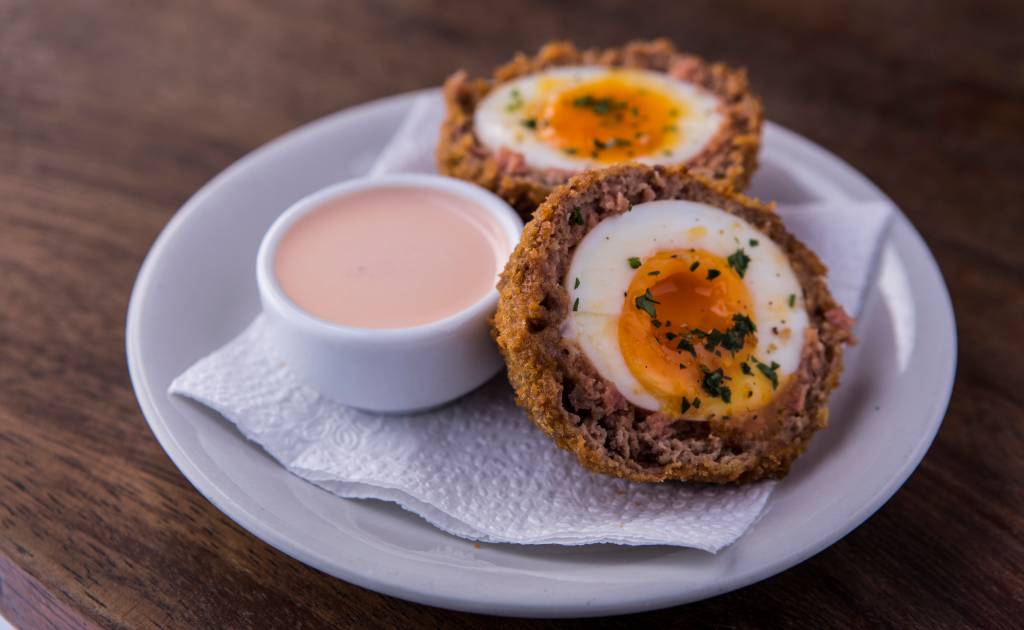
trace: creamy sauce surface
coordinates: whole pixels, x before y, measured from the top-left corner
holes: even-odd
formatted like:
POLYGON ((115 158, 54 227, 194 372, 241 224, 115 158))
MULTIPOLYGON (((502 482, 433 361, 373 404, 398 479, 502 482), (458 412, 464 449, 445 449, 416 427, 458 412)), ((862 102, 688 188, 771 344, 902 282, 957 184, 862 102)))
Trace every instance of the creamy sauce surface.
POLYGON ((364 328, 403 328, 426 324, 452 316, 484 298, 493 289, 511 246, 496 219, 476 203, 451 193, 425 188, 393 188, 358 191, 327 201, 292 224, 277 246, 273 270, 283 291, 298 307, 321 319, 342 325, 364 328))

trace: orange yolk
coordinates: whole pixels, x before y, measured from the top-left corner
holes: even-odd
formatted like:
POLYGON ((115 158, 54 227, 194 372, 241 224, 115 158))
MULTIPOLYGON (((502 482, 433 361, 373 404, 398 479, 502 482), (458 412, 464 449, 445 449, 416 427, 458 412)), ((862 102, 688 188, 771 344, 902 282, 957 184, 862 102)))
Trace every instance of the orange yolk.
POLYGON ((540 138, 569 154, 593 159, 603 163, 613 163, 660 152, 671 154, 667 149, 675 144, 678 136, 677 120, 686 115, 683 105, 656 90, 641 84, 632 83, 620 76, 612 75, 553 94, 544 105, 538 125, 540 138))
POLYGON ((768 380, 759 374, 752 355, 757 344, 756 326, 752 320, 752 301, 744 282, 722 257, 703 250, 689 249, 660 252, 647 259, 637 270, 628 288, 618 326, 619 346, 628 368, 645 390, 658 399, 662 410, 672 416, 703 420, 714 414, 724 416, 756 408, 771 400, 774 389, 768 380))

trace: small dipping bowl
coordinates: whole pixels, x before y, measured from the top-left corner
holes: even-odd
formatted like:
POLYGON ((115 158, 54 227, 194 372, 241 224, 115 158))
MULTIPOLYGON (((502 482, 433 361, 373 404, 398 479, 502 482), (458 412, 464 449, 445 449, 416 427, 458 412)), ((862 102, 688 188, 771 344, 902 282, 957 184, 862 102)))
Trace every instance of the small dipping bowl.
MULTIPOLYGON (((505 239, 505 251, 495 250, 499 272, 519 239, 524 224, 512 208, 498 196, 478 186, 456 179, 434 175, 402 174, 352 180, 329 186, 294 203, 274 222, 264 237, 257 256, 257 281, 271 343, 301 380, 335 401, 363 410, 392 414, 414 412, 440 406, 471 391, 494 376, 502 368, 502 361, 489 331, 489 320, 496 309, 498 294, 493 285, 472 304, 440 319, 406 327, 375 328, 344 325, 318 317, 298 306, 283 289, 276 270, 277 255, 283 238, 300 219, 334 201, 368 192, 404 190, 446 193, 472 204, 505 239)), ((396 225, 390 229, 401 230, 404 226, 396 225)))

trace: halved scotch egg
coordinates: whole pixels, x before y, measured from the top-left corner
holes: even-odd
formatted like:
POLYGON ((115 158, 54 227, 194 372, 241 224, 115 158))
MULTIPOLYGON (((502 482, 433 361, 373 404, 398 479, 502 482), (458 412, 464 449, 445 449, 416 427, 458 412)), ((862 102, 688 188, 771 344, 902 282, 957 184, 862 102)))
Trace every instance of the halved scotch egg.
POLYGON ((552 189, 580 172, 632 160, 647 164, 686 165, 693 171, 742 189, 755 167, 762 118, 760 101, 749 90, 744 72, 678 53, 666 40, 635 42, 618 49, 579 51, 568 43, 548 44, 532 59, 520 56, 497 71, 492 81, 470 81, 464 73, 456 73, 445 83, 447 113, 438 148, 439 171, 473 181, 502 195, 527 217, 552 189))
POLYGON ((678 167, 620 165, 576 176, 539 207, 502 276, 495 332, 520 404, 535 423, 591 469, 637 481, 689 480, 724 483, 783 476, 828 417, 827 400, 841 373, 842 346, 852 339, 852 322, 828 291, 824 268, 815 255, 789 233, 771 209, 678 167))

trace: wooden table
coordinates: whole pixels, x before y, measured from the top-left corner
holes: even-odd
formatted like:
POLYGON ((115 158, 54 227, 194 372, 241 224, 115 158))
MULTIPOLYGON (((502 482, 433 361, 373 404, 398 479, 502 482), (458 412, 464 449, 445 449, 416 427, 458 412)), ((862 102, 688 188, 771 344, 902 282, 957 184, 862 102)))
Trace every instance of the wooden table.
MULTIPOLYGON (((191 192, 246 152, 305 121, 369 99, 439 83, 455 67, 483 73, 516 50, 567 35, 586 45, 617 43, 630 38, 669 35, 686 48, 747 67, 772 119, 823 144, 864 172, 897 201, 930 243, 952 291, 961 341, 958 379, 949 412, 934 447, 906 486, 871 520, 830 549, 779 576, 732 594, 618 623, 923 627, 956 626, 1019 627, 1024 610, 1024 350, 1020 332, 1024 317, 1024 13, 1018 0, 989 4, 885 0, 852 6, 814 2, 664 3, 639 10, 624 1, 558 6, 530 0, 487 9, 482 3, 193 1, 168 3, 0 2, 0 612, 20 627, 305 627, 347 625, 484 627, 493 620, 407 603, 358 588, 309 569, 244 532, 194 491, 159 448, 138 410, 126 370, 123 333, 129 292, 141 261, 159 231, 191 192)), ((512 626, 535 627, 545 623, 510 621, 512 626)))

